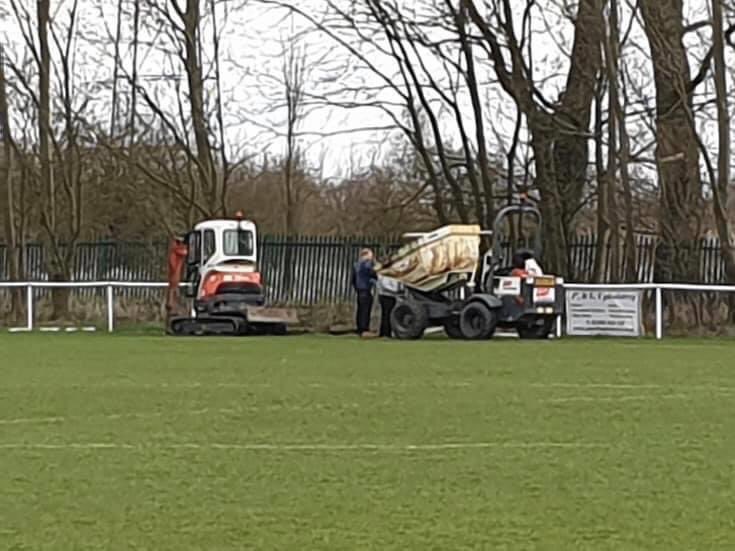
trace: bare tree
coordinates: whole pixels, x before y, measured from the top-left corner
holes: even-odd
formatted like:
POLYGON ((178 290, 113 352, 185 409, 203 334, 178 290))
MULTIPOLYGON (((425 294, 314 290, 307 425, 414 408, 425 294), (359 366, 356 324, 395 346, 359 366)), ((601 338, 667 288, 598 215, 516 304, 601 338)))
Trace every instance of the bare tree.
MULTIPOLYGON (((8 100, 4 53, 2 45, 0 45, 0 141, 3 145, 2 170, 0 183, 5 189, 6 207, 4 228, 6 237, 6 249, 8 272, 10 281, 20 281, 23 277, 25 238, 24 185, 19 176, 23 173, 15 168, 15 161, 17 146, 13 139, 10 122, 10 112, 8 100)), ((17 319, 20 315, 23 302, 20 289, 12 293, 11 306, 11 312, 17 319)))
MULTIPOLYGON (((74 43, 78 33, 78 0, 73 0, 66 11, 59 10, 52 22, 49 0, 38 0, 36 6, 35 29, 31 12, 17 0, 11 0, 11 7, 26 50, 35 70, 33 75, 26 71, 27 64, 17 56, 7 64, 16 82, 15 91, 29 98, 36 115, 37 142, 30 147, 37 148, 37 160, 32 163, 37 168, 37 192, 40 199, 40 223, 49 254, 46 261, 49 278, 53 281, 68 281, 72 274, 74 250, 83 228, 83 187, 95 173, 84 169, 80 139, 81 129, 86 125, 84 114, 87 109, 89 98, 78 89, 73 67, 75 52, 74 43), (54 70, 52 74, 52 57, 54 70)), ((67 316, 69 293, 64 289, 53 292, 53 316, 60 319, 67 316)), ((35 168, 25 174, 36 174, 35 168)))
POLYGON ((474 220, 482 224, 491 223, 495 207, 494 186, 498 170, 493 170, 486 133, 487 120, 482 100, 488 72, 479 69, 475 43, 465 11, 445 0, 426 2, 409 9, 397 0, 365 0, 346 9, 340 2, 326 0, 326 16, 319 19, 295 3, 282 0, 260 0, 265 4, 287 8, 299 14, 321 32, 329 36, 350 55, 350 72, 375 77, 370 86, 346 84, 327 99, 332 104, 350 108, 379 109, 414 147, 425 174, 426 184, 421 197, 429 196, 441 224, 455 218, 464 222, 474 220), (450 38, 438 39, 434 32, 437 27, 453 33, 450 38))
POLYGON ((297 51, 297 47, 293 44, 287 50, 284 57, 282 72, 286 110, 286 154, 284 172, 284 213, 286 234, 290 235, 296 232, 297 226, 297 209, 299 202, 299 186, 295 181, 298 177, 296 170, 300 154, 298 148, 297 136, 298 126, 304 116, 304 105, 306 58, 305 53, 297 51))
MULTIPOLYGON (((728 282, 735 283, 735 246, 733 242, 732 226, 727 212, 730 182, 731 142, 731 129, 729 107, 729 99, 727 81, 727 67, 725 57, 725 34, 723 8, 721 0, 711 0, 714 69, 715 97, 717 111, 718 135, 717 180, 712 182, 715 220, 728 282)), ((735 24, 728 29, 728 35, 735 33, 735 24)))
MULTIPOLYGON (((588 179, 590 122, 598 72, 601 68, 601 46, 599 38, 603 35, 602 0, 580 0, 574 24, 574 38, 564 90, 557 103, 546 100, 538 89, 523 46, 527 39, 525 26, 519 37, 515 26, 513 8, 510 0, 483 3, 483 8, 478 8, 474 0, 462 0, 472 21, 480 33, 501 86, 513 99, 525 117, 531 137, 531 146, 534 153, 535 179, 541 195, 541 206, 545 220, 546 262, 553 269, 561 273, 569 274, 569 241, 574 231, 574 220, 584 202, 584 192, 588 179)), ((536 6, 534 0, 527 0, 525 8, 526 15, 536 6)))
POLYGON ((190 227, 197 219, 225 214, 228 183, 235 167, 227 155, 222 88, 220 40, 224 30, 218 15, 227 3, 213 0, 186 0, 185 4, 155 0, 145 3, 135 0, 133 4, 132 67, 116 66, 130 86, 130 110, 128 128, 128 147, 122 149, 115 141, 110 146, 117 155, 128 162, 132 173, 148 180, 165 191, 165 201, 157 206, 162 222, 174 233, 174 226, 190 227), (142 33, 147 33, 153 49, 162 57, 161 65, 173 68, 173 73, 164 74, 156 79, 141 79, 138 63, 142 33), (175 103, 161 101, 160 93, 167 83, 173 85, 166 92, 175 95, 175 103), (139 103, 154 117, 142 115, 139 103), (181 90, 180 80, 186 81, 186 91, 181 90), (210 29, 211 35, 204 36, 210 29))

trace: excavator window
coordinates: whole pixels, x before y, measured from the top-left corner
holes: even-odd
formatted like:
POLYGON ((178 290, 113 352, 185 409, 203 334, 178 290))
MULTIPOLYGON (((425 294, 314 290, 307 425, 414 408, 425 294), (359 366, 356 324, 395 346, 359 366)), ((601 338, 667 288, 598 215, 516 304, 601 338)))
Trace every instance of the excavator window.
POLYGON ((201 262, 201 234, 196 231, 187 234, 187 239, 186 239, 188 251, 187 260, 187 264, 191 266, 196 265, 198 266, 201 262))
POLYGON ((254 250, 253 237, 253 233, 246 230, 225 230, 223 234, 223 251, 226 256, 252 256, 254 250))
POLYGON ((213 256, 216 250, 215 233, 213 230, 209 229, 203 232, 202 257, 205 263, 213 256))

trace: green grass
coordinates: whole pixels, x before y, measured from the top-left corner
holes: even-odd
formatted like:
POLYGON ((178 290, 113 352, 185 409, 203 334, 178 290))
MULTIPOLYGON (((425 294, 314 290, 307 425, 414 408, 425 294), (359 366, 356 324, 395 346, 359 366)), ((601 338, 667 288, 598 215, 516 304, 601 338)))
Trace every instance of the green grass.
POLYGON ((152 550, 295 549, 561 549, 735 549, 735 345, 728 341, 596 341, 460 343, 440 340, 406 343, 319 337, 183 340, 161 338, 81 335, 16 335, 0 337, 0 549, 148 549, 152 550))

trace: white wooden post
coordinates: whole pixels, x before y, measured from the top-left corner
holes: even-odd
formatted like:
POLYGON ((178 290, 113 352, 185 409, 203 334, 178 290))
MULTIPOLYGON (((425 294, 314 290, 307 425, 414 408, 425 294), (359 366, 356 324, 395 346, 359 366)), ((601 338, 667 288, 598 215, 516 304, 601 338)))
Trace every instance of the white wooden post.
POLYGON ((655 307, 656 339, 660 341, 663 337, 663 323, 662 300, 662 290, 660 287, 656 287, 655 292, 655 307))
POLYGON ((107 331, 111 334, 114 330, 114 287, 112 283, 108 283, 106 287, 107 317, 107 331))

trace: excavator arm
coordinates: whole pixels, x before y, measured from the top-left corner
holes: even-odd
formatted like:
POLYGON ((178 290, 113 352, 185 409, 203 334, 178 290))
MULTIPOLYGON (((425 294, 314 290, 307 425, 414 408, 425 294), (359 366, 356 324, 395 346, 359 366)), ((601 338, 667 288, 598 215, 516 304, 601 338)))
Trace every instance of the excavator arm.
POLYGON ((182 272, 188 253, 188 248, 184 240, 179 238, 174 238, 170 244, 168 254, 168 283, 166 303, 166 310, 169 315, 173 313, 178 304, 179 296, 179 287, 181 282, 182 272))

